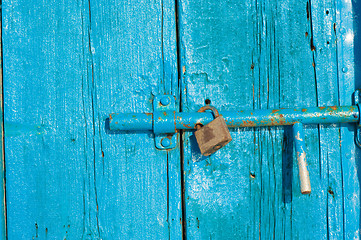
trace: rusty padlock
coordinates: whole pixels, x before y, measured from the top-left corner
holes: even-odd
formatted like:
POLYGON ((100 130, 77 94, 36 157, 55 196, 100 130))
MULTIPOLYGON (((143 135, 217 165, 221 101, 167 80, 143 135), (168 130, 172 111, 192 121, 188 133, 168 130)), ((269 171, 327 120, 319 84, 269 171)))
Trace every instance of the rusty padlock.
POLYGON ((208 124, 204 126, 200 124, 196 124, 197 131, 194 133, 202 155, 207 156, 212 154, 230 142, 232 139, 225 121, 222 115, 220 115, 215 107, 207 105, 199 109, 198 112, 203 112, 206 110, 211 110, 216 118, 208 124))

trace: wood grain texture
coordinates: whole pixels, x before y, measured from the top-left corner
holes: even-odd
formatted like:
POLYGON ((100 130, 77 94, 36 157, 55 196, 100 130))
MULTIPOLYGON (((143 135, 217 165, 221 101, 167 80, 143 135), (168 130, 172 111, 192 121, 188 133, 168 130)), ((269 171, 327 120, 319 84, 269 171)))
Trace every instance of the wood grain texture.
POLYGON ((181 238, 180 156, 179 147, 169 152, 155 150, 154 137, 151 133, 112 133, 107 130, 106 119, 110 112, 151 112, 153 95, 166 93, 178 95, 174 1, 72 1, 35 1, 11 0, 3 2, 3 14, 5 118, 6 167, 7 171, 8 239, 177 239, 181 238))
MULTIPOLYGON (((231 129, 233 141, 211 157, 205 159, 200 156, 191 133, 184 135, 184 160, 186 233, 188 239, 348 239, 359 237, 356 226, 360 226, 359 211, 359 181, 357 177, 355 149, 352 136, 354 129, 347 125, 305 126, 308 166, 311 179, 312 192, 309 196, 300 194, 297 166, 293 149, 292 133, 290 128, 231 129)), ((191 1, 180 1, 180 22, 183 111, 197 111, 207 98, 220 110, 258 109, 349 104, 354 86, 354 78, 341 76, 340 59, 350 59, 340 52, 345 33, 353 30, 349 29, 342 33, 334 28, 344 21, 339 8, 347 4, 340 1, 229 1, 218 3, 191 1)))

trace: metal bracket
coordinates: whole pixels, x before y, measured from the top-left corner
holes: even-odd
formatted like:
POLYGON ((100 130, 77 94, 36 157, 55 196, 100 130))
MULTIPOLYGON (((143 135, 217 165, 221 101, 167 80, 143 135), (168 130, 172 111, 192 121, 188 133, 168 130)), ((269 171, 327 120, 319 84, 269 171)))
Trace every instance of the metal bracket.
POLYGON ((177 143, 177 139, 178 135, 175 128, 164 129, 165 124, 161 123, 168 122, 174 122, 175 114, 178 110, 176 106, 176 101, 174 96, 170 95, 156 95, 153 100, 153 129, 155 136, 155 145, 157 149, 164 150, 168 150, 176 147, 177 143))
MULTIPOLYGON (((361 125, 360 118, 356 126, 355 140, 355 144, 360 148, 361 148, 361 125)), ((361 101, 361 94, 360 90, 356 90, 353 95, 354 104, 358 107, 359 113, 361 109, 360 103, 361 101)))

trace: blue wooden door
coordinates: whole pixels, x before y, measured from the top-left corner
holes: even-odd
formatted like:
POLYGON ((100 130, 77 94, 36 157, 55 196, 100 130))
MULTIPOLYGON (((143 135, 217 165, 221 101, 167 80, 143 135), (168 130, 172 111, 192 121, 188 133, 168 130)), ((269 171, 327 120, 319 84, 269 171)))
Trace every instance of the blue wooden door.
POLYGON ((357 169, 360 153, 353 143, 354 125, 310 125, 305 127, 307 152, 312 191, 309 196, 300 193, 291 129, 287 127, 231 129, 232 142, 210 157, 201 157, 191 130, 180 132, 176 148, 168 151, 157 150, 154 145, 154 135, 150 132, 128 132, 116 133, 109 131, 108 114, 115 112, 152 112, 152 101, 157 94, 169 94, 176 97, 179 111, 192 112, 209 102, 221 111, 229 110, 307 107, 330 105, 350 105, 352 92, 361 85, 356 81, 354 63, 354 31, 353 12, 355 8, 350 1, 297 1, 225 1, 185 0, 123 1, 105 0, 73 1, 5 0, 2 5, 4 129, 4 145, 6 192, 6 230, 8 239, 293 239, 360 239, 360 175, 357 169))

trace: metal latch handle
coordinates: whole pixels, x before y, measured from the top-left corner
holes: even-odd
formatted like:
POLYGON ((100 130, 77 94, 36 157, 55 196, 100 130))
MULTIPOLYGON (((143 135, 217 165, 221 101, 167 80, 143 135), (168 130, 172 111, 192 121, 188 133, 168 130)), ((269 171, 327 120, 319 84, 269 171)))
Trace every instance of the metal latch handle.
POLYGON ((296 154, 297 158, 297 162, 299 170, 299 174, 301 193, 303 194, 307 194, 311 193, 311 187, 309 173, 307 168, 306 153, 306 148, 304 139, 303 124, 298 122, 293 125, 293 133, 294 137, 296 154))

